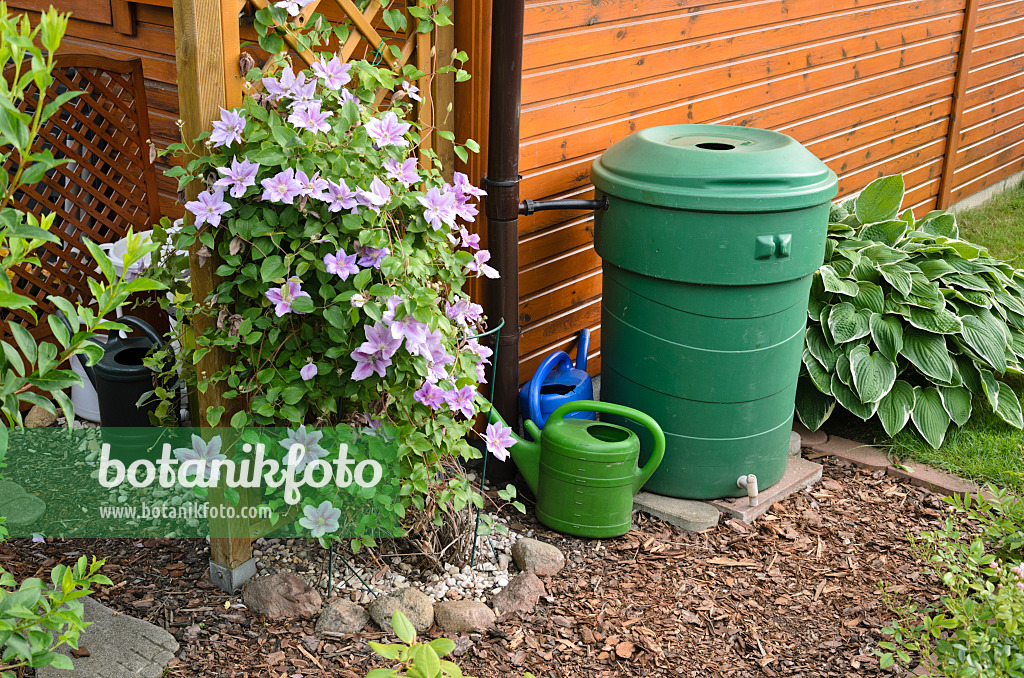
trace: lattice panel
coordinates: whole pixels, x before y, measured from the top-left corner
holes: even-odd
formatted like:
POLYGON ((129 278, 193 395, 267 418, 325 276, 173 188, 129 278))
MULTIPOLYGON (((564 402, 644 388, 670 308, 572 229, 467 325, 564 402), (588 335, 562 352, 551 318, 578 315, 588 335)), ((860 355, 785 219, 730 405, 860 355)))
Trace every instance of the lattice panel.
MULTIPOLYGON (((87 278, 101 278, 81 241, 84 236, 97 243, 107 243, 123 238, 131 226, 137 231, 149 229, 160 217, 155 172, 149 157, 149 129, 141 60, 119 61, 83 55, 58 56, 53 82, 45 100, 59 93, 72 90, 85 92, 64 105, 42 128, 33 150, 49 149, 56 158, 70 161, 48 173, 37 185, 25 187, 15 196, 13 207, 35 214, 54 213, 56 217, 51 231, 60 237, 61 243, 49 243, 37 253, 42 266, 19 266, 14 269, 13 285, 19 293, 35 299, 43 312, 56 310, 46 298, 50 294, 86 304, 92 301, 87 278)), ((32 85, 21 110, 31 112, 39 103, 39 91, 32 85)), ((18 311, 4 321, 18 321, 29 327, 32 321, 28 315, 18 311)), ((41 340, 49 334, 47 323, 42 322, 32 332, 41 340)), ((3 167, 10 177, 16 168, 13 158, 3 167)))

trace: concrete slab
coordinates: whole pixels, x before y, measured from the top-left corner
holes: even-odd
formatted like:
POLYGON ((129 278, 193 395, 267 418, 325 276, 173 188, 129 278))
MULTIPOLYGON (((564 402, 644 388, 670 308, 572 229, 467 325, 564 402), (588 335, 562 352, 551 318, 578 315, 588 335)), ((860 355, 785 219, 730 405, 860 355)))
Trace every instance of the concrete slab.
POLYGON ((664 496, 646 492, 639 492, 634 499, 634 509, 659 518, 688 532, 700 532, 714 527, 718 524, 720 513, 716 508, 705 502, 664 496))
MULTIPOLYGON (((79 646, 90 653, 89 657, 72 658, 74 669, 69 671, 48 667, 37 669, 36 674, 38 678, 160 678, 169 661, 179 649, 179 645, 169 632, 146 621, 118 613, 86 596, 82 600, 85 620, 93 623, 80 635, 79 646)), ((68 647, 63 647, 61 652, 71 657, 68 647)))
POLYGON ((786 471, 782 479, 773 485, 759 491, 759 501, 757 506, 750 506, 747 497, 723 499, 708 502, 708 504, 728 516, 749 523, 769 510, 772 505, 801 490, 818 482, 822 476, 822 465, 797 457, 790 457, 786 471))
POLYGON ((828 440, 828 436, 823 430, 811 431, 804 426, 799 420, 794 420, 793 428, 792 430, 800 435, 803 447, 809 447, 815 444, 822 444, 828 440))

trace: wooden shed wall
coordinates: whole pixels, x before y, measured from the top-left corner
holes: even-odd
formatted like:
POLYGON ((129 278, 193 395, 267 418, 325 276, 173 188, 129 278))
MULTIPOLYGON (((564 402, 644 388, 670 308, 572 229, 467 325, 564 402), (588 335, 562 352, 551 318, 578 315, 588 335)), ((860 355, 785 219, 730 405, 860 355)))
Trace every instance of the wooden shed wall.
MULTIPOLYGON (((938 204, 967 0, 527 0, 520 155, 523 198, 590 197, 589 165, 606 147, 641 128, 676 123, 711 123, 761 127, 787 133, 806 145, 840 176, 840 195, 856 192, 879 175, 905 173, 909 202, 920 213, 938 204)), ((1020 170, 1024 153, 1024 75, 1024 0, 979 0, 961 121, 962 140, 956 151, 951 196, 955 202, 1020 170)), ((582 326, 592 328, 591 372, 600 370, 600 261, 592 247, 593 218, 564 212, 544 212, 520 219, 521 377, 525 382, 545 355, 558 348, 574 347, 574 335, 582 326)))

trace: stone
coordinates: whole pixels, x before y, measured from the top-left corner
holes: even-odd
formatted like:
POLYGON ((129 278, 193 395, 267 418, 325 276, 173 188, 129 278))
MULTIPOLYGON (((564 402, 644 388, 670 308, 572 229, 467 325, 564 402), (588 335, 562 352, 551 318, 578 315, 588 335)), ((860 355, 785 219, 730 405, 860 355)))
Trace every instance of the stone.
POLYGON ((791 431, 791 435, 789 445, 789 455, 798 457, 801 456, 801 435, 794 431, 791 431))
POLYGON ((315 633, 349 634, 361 632, 370 617, 363 607, 347 600, 337 599, 328 604, 316 622, 315 633))
POLYGON ((320 594, 295 573, 283 572, 267 576, 261 576, 248 580, 242 590, 242 600, 247 607, 257 613, 270 619, 283 619, 314 616, 320 611, 322 600, 320 594))
POLYGON ((700 532, 715 527, 718 523, 721 511, 705 502, 669 497, 646 492, 639 492, 634 499, 634 508, 665 521, 687 532, 700 532))
POLYGON ((512 546, 511 553, 516 563, 523 572, 532 572, 539 576, 548 576, 556 574, 565 566, 565 557, 558 548, 550 544, 529 538, 521 538, 512 546))
POLYGON ((759 488, 758 501, 757 506, 751 506, 747 497, 741 497, 715 500, 708 503, 721 512, 748 523, 767 512, 774 504, 818 482, 822 476, 822 465, 797 457, 789 457, 786 471, 780 480, 768 488, 759 488))
POLYGON ((393 632, 391 618, 395 610, 401 610, 411 622, 418 633, 424 633, 432 626, 434 619, 433 605, 428 596, 415 589, 406 587, 377 597, 367 607, 368 614, 380 628, 387 632, 393 632))
POLYGON ((890 466, 887 454, 882 450, 869 445, 852 441, 832 435, 825 444, 811 446, 816 452, 827 454, 873 472, 886 469, 890 466))
POLYGON ((530 612, 546 592, 543 582, 532 572, 522 572, 511 579, 507 587, 491 598, 491 606, 498 618, 502 618, 508 615, 519 612, 530 612))
POLYGON ((888 475, 904 480, 915 486, 922 487, 941 495, 950 496, 954 495, 961 496, 967 494, 976 495, 979 491, 979 486, 974 483, 944 471, 939 470, 923 464, 908 462, 905 467, 911 471, 893 466, 887 468, 888 475))
POLYGON ((49 427, 56 423, 57 418, 55 414, 50 413, 38 405, 34 405, 29 411, 24 420, 25 426, 31 428, 40 428, 49 427))
POLYGON ((434 622, 444 631, 454 633, 469 633, 485 631, 493 626, 495 622, 495 612, 483 602, 464 600, 462 601, 444 601, 434 605, 434 622))
POLYGON ((72 672, 50 667, 36 669, 36 678, 59 678, 67 676, 78 678, 161 678, 168 663, 179 649, 179 644, 169 632, 146 621, 116 612, 88 597, 80 598, 84 609, 84 619, 92 624, 83 631, 79 639, 79 647, 88 650, 89 656, 74 657, 66 645, 57 651, 72 658, 74 668, 72 672))

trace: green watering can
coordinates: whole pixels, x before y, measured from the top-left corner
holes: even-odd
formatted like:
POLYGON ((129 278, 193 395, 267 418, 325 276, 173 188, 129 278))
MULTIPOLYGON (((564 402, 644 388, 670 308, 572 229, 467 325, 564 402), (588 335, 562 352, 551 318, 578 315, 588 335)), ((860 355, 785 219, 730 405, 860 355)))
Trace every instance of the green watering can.
MULTIPOLYGON (((513 435, 516 441, 510 451, 512 458, 537 500, 536 516, 540 522, 557 531, 575 536, 602 538, 619 536, 628 532, 631 526, 633 498, 658 467, 664 454, 665 436, 653 418, 636 410, 616 404, 585 400, 568 402, 557 408, 548 419, 542 432, 532 420, 525 420, 525 430, 536 442, 530 442, 513 435), (634 432, 622 426, 603 422, 564 417, 578 411, 606 413, 636 421, 649 430, 654 441, 654 448, 646 466, 638 468, 640 441, 634 432)), ((492 408, 491 421, 503 421, 492 408)))

